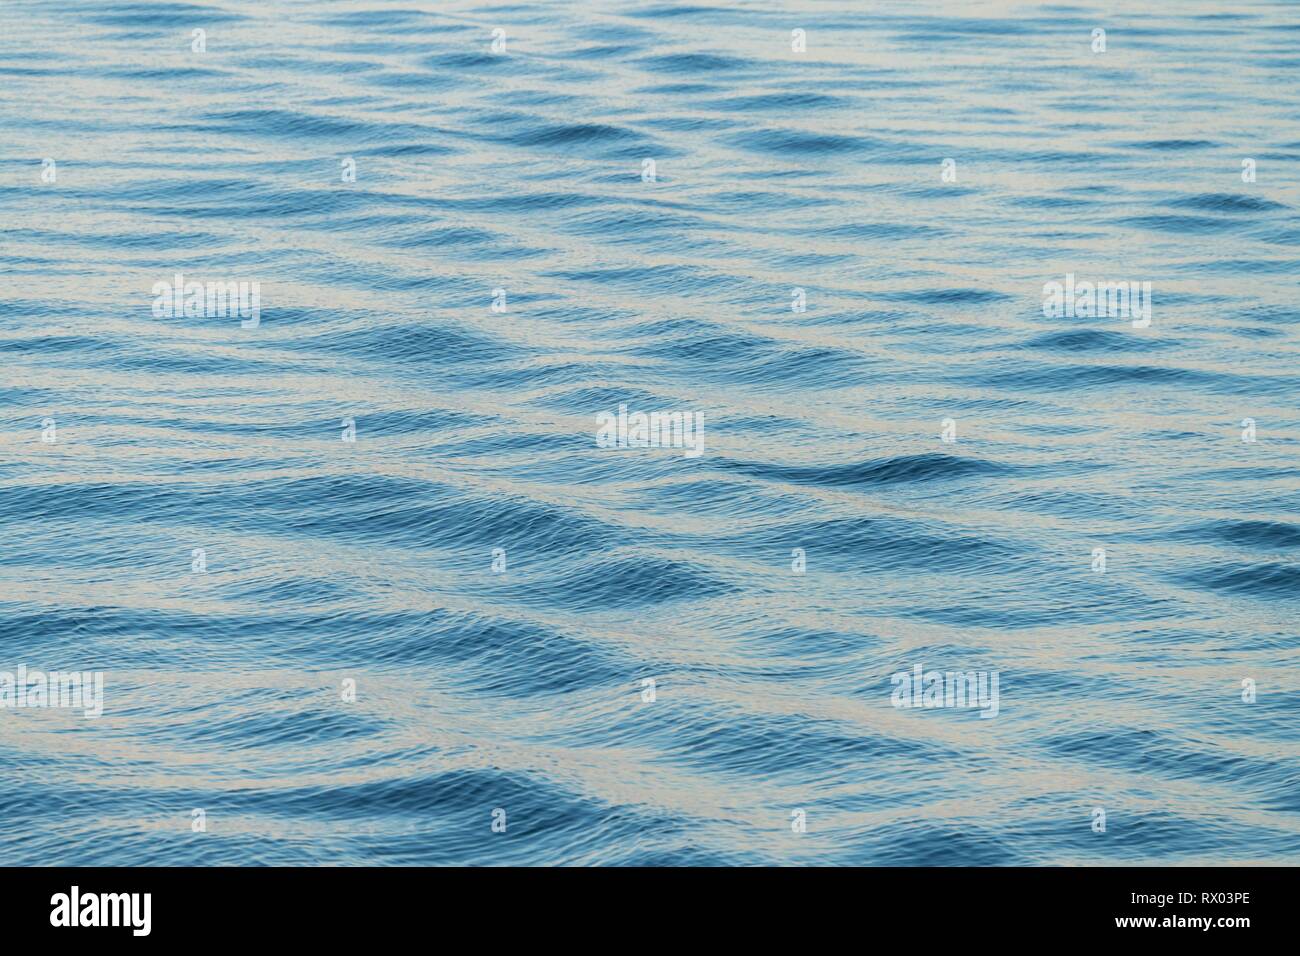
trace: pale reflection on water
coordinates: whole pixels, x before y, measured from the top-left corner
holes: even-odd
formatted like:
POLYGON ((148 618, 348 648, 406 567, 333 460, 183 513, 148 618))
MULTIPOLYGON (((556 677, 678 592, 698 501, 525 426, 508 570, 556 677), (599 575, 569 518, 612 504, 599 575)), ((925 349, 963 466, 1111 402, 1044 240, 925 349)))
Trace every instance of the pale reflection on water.
POLYGON ((1294 6, 1144 3, 1128 13, 1095 6, 803 3, 771 5, 280 3, 106 5, 88 2, 0 7, 0 352, 0 666, 105 670, 106 713, 0 710, 0 861, 8 863, 681 863, 1055 864, 1296 862, 1300 857, 1297 655, 1297 219, 1294 6), (595 449, 596 413, 632 408, 704 412, 706 453, 595 449), (890 707, 891 673, 924 668, 1001 673, 1000 715, 890 707), (224 318, 154 319, 150 289, 180 272, 197 281, 259 281, 261 326, 224 318), (1042 287, 1065 277, 1152 283, 1154 320, 1043 317, 1042 287), (206 809, 209 832, 191 833, 191 809, 206 809), (507 834, 490 831, 495 807, 508 810, 507 834), (208 572, 190 573, 192 549, 205 549, 208 572), (56 419, 58 442, 40 441, 43 418, 56 419))

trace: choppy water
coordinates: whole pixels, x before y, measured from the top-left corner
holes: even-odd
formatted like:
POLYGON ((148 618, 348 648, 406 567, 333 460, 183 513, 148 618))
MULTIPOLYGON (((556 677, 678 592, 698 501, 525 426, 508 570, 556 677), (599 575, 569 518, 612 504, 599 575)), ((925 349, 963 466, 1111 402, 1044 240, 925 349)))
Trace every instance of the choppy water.
POLYGON ((1300 10, 1292 3, 1090 5, 521 3, 18 3, 0 6, 0 666, 104 670, 104 716, 49 709, 0 709, 0 863, 275 863, 940 864, 1300 862, 1299 570, 1300 10), (152 286, 180 272, 192 279, 260 282, 261 324, 247 330, 231 317, 154 318, 152 286), (704 451, 595 448, 596 414, 618 407, 704 413, 704 451), (890 675, 914 667, 1000 673, 1000 711, 893 708, 890 675), (1065 277, 1152 283, 1153 319, 1044 317, 1042 285, 1065 277))

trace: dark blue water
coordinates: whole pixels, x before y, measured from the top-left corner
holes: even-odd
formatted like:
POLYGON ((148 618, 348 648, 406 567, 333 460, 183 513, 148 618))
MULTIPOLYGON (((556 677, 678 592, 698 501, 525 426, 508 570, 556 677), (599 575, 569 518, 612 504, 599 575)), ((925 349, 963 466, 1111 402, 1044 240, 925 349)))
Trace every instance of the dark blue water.
POLYGON ((1300 10, 1293 3, 1082 5, 787 3, 118 3, 17 0, 0 11, 0 667, 103 671, 103 716, 61 708, 0 708, 0 864, 1055 864, 1300 862, 1300 109, 1300 10), (999 673, 999 710, 893 707, 891 674, 926 669, 999 673), (703 414, 703 450, 596 447, 597 415, 619 408, 703 414), (183 272, 191 280, 259 282, 259 325, 226 315, 155 317, 153 286, 183 272), (1066 278, 1151 284, 1149 326, 1115 315, 1044 315, 1044 287, 1066 278))

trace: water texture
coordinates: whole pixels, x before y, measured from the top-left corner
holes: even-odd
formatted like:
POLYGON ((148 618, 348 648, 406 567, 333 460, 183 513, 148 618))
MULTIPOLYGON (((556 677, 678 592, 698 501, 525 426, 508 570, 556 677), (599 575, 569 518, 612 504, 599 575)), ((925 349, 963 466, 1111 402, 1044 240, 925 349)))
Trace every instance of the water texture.
POLYGON ((1300 864, 1300 105, 1300 9, 1293 2, 1084 4, 796 3, 130 2, 16 0, 0 11, 0 667, 104 672, 103 716, 58 707, 0 709, 0 864, 1300 864), (153 286, 174 277, 260 283, 260 325, 225 316, 155 317, 153 286), (702 413, 704 450, 596 447, 597 415, 618 409, 702 413), (1043 286, 1066 278, 1152 283, 1150 327, 1117 316, 1045 316, 1043 286), (1000 709, 893 707, 891 675, 923 669, 1000 674, 1000 709))

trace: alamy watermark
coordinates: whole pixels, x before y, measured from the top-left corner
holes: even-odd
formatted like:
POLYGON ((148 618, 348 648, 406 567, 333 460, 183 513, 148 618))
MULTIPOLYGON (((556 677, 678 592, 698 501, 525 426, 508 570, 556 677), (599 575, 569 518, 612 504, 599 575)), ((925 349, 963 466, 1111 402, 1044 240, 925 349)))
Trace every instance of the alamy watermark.
POLYGON ((945 672, 926 671, 920 663, 914 665, 910 673, 905 671, 896 673, 890 678, 894 688, 890 700, 895 708, 935 708, 944 707, 981 708, 980 719, 996 717, 999 711, 999 691, 1000 671, 945 672))
POLYGON ((241 318, 241 328, 248 329, 257 328, 260 323, 260 283, 256 281, 226 282, 186 282, 183 274, 177 273, 172 283, 161 281, 154 284, 151 291, 154 298, 152 313, 155 318, 225 318, 241 318))
POLYGON ((1048 318, 1069 317, 1092 317, 1131 318, 1133 328, 1147 328, 1151 325, 1152 303, 1152 285, 1150 281, 1092 282, 1076 282, 1074 273, 1066 273, 1064 284, 1054 281, 1043 284, 1043 315, 1048 318))
POLYGON ((73 885, 68 893, 58 893, 51 897, 50 925, 54 927, 130 927, 134 937, 143 937, 151 934, 151 893, 82 893, 78 885, 73 885))
POLYGON ((29 670, 25 664, 18 666, 16 672, 0 671, 0 709, 15 708, 81 708, 88 720, 102 716, 104 699, 103 695, 104 677, 102 672, 70 672, 29 670))
POLYGON ((685 457, 692 458, 699 457, 703 451, 703 412, 628 412, 627 404, 620 404, 617 413, 601 412, 596 415, 598 426, 595 443, 601 448, 681 448, 686 450, 685 457))

